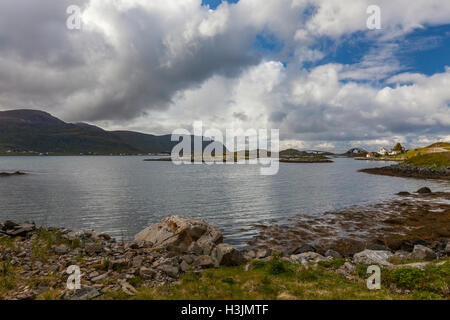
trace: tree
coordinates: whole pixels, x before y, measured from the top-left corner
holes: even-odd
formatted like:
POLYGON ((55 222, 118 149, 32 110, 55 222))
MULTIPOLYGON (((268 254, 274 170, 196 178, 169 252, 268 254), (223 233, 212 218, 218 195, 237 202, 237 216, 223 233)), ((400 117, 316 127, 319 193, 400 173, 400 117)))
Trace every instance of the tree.
POLYGON ((399 143, 398 143, 394 146, 393 151, 399 151, 403 152, 404 150, 403 146, 399 143))

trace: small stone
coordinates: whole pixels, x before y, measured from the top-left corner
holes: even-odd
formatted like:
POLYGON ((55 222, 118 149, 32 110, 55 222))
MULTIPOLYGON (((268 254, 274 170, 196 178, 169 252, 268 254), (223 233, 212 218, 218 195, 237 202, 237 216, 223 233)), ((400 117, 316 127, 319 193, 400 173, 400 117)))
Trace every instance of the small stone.
POLYGON ((312 247, 314 246, 307 245, 303 245, 293 250, 291 254, 295 255, 307 252, 316 252, 316 248, 312 247))
POLYGON ((186 272, 189 271, 190 267, 188 263, 187 262, 183 260, 180 265, 180 266, 182 272, 186 272))
POLYGON ((97 282, 101 281, 105 279, 109 276, 110 272, 111 271, 109 271, 105 273, 96 277, 92 278, 91 281, 96 282, 97 282))
POLYGON ((122 267, 127 267, 128 265, 128 261, 125 259, 118 259, 110 262, 109 267, 112 270, 117 270, 122 267))
POLYGON ((446 246, 445 249, 446 254, 449 255, 450 255, 450 241, 449 241, 446 246))
POLYGON ((62 244, 58 246, 53 249, 56 254, 61 255, 67 254, 69 251, 69 250, 68 246, 67 246, 63 244, 62 244))
POLYGON ((241 251, 229 244, 223 243, 216 246, 213 250, 211 255, 220 265, 229 266, 238 266, 245 263, 245 259, 241 251))
POLYGON ((250 271, 254 269, 254 266, 251 264, 247 264, 244 268, 244 269, 246 272, 250 271))
POLYGON ((206 255, 202 255, 202 256, 197 257, 194 262, 194 266, 198 266, 204 269, 211 268, 216 266, 216 261, 211 257, 206 255))
POLYGON ((87 254, 91 256, 97 254, 101 253, 103 251, 103 247, 101 244, 93 243, 88 243, 90 244, 86 244, 85 250, 87 254))
POLYGON ((342 255, 338 252, 334 250, 330 249, 326 251, 325 254, 326 257, 332 257, 336 259, 341 259, 342 257, 342 255))
POLYGON ((256 252, 256 258, 258 259, 262 259, 267 257, 271 255, 272 254, 272 250, 270 249, 261 249, 256 252))
POLYGON ((155 276, 156 275, 156 271, 154 269, 145 267, 141 267, 139 270, 139 275, 144 278, 147 279, 153 279, 155 276))
POLYGON ((132 266, 135 267, 141 267, 145 259, 143 256, 135 256, 132 260, 132 266))
POLYGON ((87 300, 95 298, 101 295, 101 294, 96 288, 87 286, 82 286, 80 290, 75 290, 72 295, 69 294, 66 298, 66 299, 71 300, 87 300))
POLYGON ((422 194, 427 194, 432 193, 431 189, 427 187, 424 187, 420 188, 418 191, 417 189, 417 193, 422 194))
POLYGON ((165 264, 158 266, 158 269, 162 271, 172 278, 177 278, 179 275, 179 267, 174 265, 165 264))
POLYGON ((433 260, 437 258, 437 256, 435 252, 429 248, 422 245, 415 245, 412 253, 410 254, 409 254, 408 258, 412 260, 433 260))

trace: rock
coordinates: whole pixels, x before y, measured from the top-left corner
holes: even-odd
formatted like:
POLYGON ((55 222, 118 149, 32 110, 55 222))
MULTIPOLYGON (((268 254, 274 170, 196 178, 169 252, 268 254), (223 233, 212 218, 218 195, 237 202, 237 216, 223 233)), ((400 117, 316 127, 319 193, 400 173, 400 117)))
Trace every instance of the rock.
POLYGON ((404 264, 396 265, 392 268, 407 268, 405 267, 414 268, 423 269, 427 266, 432 264, 428 262, 417 262, 419 263, 414 263, 404 264))
POLYGON ((399 250, 395 252, 394 255, 397 258, 403 259, 407 259, 409 254, 409 252, 403 250, 399 250))
POLYGON ((254 269, 254 266, 251 264, 247 264, 244 268, 244 269, 246 272, 250 271, 254 269))
POLYGON ((433 260, 437 258, 437 256, 435 252, 429 248, 422 245, 415 245, 412 253, 409 254, 408 258, 412 260, 433 260))
POLYGON ((217 262, 212 257, 205 255, 204 255, 197 257, 194 261, 194 265, 202 268, 203 269, 212 268, 216 266, 217 262))
POLYGON ((103 247, 101 244, 93 243, 88 243, 87 245, 86 243, 85 249, 86 253, 91 256, 97 254, 101 253, 103 251, 103 247))
POLYGON ((299 247, 298 247, 291 252, 291 254, 295 255, 307 252, 316 252, 316 248, 312 247, 314 246, 307 245, 303 245, 299 247))
POLYGON ((142 278, 147 279, 153 279, 155 276, 156 275, 156 271, 154 269, 145 267, 141 267, 139 270, 139 274, 142 278))
POLYGON ((177 278, 179 275, 179 269, 178 265, 163 264, 158 267, 158 270, 160 270, 167 274, 169 276, 173 278, 177 278))
POLYGON ((71 300, 87 300, 95 298, 101 295, 101 294, 96 288, 87 286, 82 286, 80 290, 76 290, 71 294, 66 295, 66 299, 71 300))
POLYGON ((188 248, 188 252, 189 252, 195 255, 202 255, 204 252, 203 248, 199 246, 197 242, 192 242, 190 246, 188 248))
POLYGON ((182 272, 186 272, 190 270, 190 268, 189 264, 185 261, 183 260, 180 265, 180 268, 182 272))
POLYGON ((217 261, 219 265, 230 266, 238 266, 245 263, 245 259, 241 251, 229 244, 223 243, 216 246, 213 251, 211 255, 217 261))
POLYGON ((123 267, 127 267, 129 264, 129 262, 125 259, 118 259, 116 260, 110 261, 109 266, 110 269, 113 270, 118 270, 123 267))
POLYGON ((256 254, 255 251, 251 250, 249 250, 244 252, 244 257, 247 261, 252 260, 256 258, 256 254))
POLYGON ((356 253, 353 257, 353 261, 355 264, 376 265, 388 266, 392 266, 392 263, 389 262, 388 259, 394 256, 390 251, 374 250, 369 250, 367 249, 363 251, 358 253, 356 253))
POLYGON ((55 247, 53 250, 56 254, 61 255, 67 254, 69 251, 69 247, 63 244, 60 245, 55 247))
POLYGON ((418 191, 417 189, 417 193, 422 194, 427 194, 432 193, 431 189, 427 187, 424 187, 420 188, 418 191))
POLYGON ((408 192, 406 191, 402 191, 398 193, 397 194, 397 195, 402 196, 407 196, 412 195, 408 192))
POLYGON ((97 282, 101 281, 105 279, 109 276, 111 272, 109 271, 105 273, 96 277, 92 278, 91 279, 92 282, 97 282))
POLYGON ((299 254, 295 255, 291 255, 290 258, 293 262, 305 264, 305 262, 307 263, 312 262, 327 261, 328 259, 319 254, 315 252, 306 252, 299 254))
POLYGON ((211 251, 214 246, 222 242, 223 238, 221 232, 216 228, 208 224, 204 220, 198 219, 190 219, 177 216, 169 216, 158 223, 146 228, 135 236, 135 241, 142 241, 151 242, 155 247, 159 247, 177 251, 186 252, 192 243, 195 242, 203 249, 203 253, 211 251))
POLYGON ((141 267, 145 259, 143 256, 135 256, 132 260, 132 265, 133 267, 137 267, 137 268, 141 267))
POLYGON ((343 266, 349 273, 353 273, 355 270, 355 266, 348 262, 345 262, 343 266))
POLYGON ((30 232, 34 231, 35 229, 35 224, 25 223, 19 225, 12 222, 11 224, 11 221, 8 227, 7 225, 9 224, 5 223, 5 226, 7 226, 6 234, 13 237, 21 236, 25 236, 30 232), (14 224, 15 226, 11 228, 10 225, 14 224))
POLYGON ((126 281, 125 280, 121 282, 121 287, 123 292, 130 296, 132 296, 136 295, 137 291, 133 286, 126 281))
POLYGON ((450 241, 449 241, 446 246, 445 249, 445 253, 448 255, 450 255, 450 241))
POLYGON ((330 249, 326 251, 325 254, 326 257, 332 257, 336 259, 341 259, 342 257, 342 255, 338 252, 334 250, 330 249))
POLYGON ((267 257, 271 255, 272 254, 272 250, 270 249, 261 249, 256 252, 256 258, 258 259, 262 259, 267 257))
POLYGON ((4 229, 2 230, 7 230, 14 229, 19 226, 19 224, 14 222, 10 220, 8 220, 4 223, 3 227, 4 229))

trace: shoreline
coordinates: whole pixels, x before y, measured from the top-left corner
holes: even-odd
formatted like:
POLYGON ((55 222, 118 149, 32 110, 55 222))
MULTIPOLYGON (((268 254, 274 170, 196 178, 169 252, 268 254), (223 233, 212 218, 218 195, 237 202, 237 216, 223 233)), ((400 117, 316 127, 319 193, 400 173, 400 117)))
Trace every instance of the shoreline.
POLYGON ((371 168, 361 169, 357 171, 360 172, 371 174, 388 176, 410 178, 427 179, 450 180, 450 170, 446 169, 440 169, 442 170, 415 167, 411 167, 404 165, 394 165, 390 166, 376 168, 371 168))
MULTIPOLYGON (((220 231, 202 220, 170 216, 138 233, 133 241, 117 241, 108 235, 89 231, 74 231, 61 227, 37 227, 31 223, 20 224, 10 221, 0 224, 0 268, 4 271, 0 277, 0 299, 23 299, 49 298, 58 300, 125 299, 147 294, 150 290, 154 296, 160 294, 160 290, 172 290, 194 275, 208 281, 208 274, 225 275, 246 280, 249 275, 259 277, 264 268, 272 273, 273 264, 279 264, 276 268, 299 269, 301 273, 317 270, 332 278, 338 275, 346 279, 342 286, 355 286, 355 281, 360 283, 359 294, 366 294, 362 280, 354 273, 359 264, 380 264, 389 271, 405 267, 422 269, 429 265, 439 268, 448 268, 450 251, 450 192, 432 192, 424 188, 418 193, 399 192, 401 198, 363 207, 350 207, 344 210, 326 212, 320 216, 300 216, 280 226, 274 223, 254 225, 260 231, 248 248, 240 250, 222 241, 223 237, 220 231), (65 288, 67 277, 66 269, 72 265, 80 266, 82 275, 81 290, 71 291, 65 288), (266 266, 261 270, 254 266, 266 266)), ((406 295, 411 293, 395 286, 395 290, 386 293, 406 295)), ((277 280, 276 274, 270 274, 277 280)), ((181 296, 188 299, 192 296, 181 296)))

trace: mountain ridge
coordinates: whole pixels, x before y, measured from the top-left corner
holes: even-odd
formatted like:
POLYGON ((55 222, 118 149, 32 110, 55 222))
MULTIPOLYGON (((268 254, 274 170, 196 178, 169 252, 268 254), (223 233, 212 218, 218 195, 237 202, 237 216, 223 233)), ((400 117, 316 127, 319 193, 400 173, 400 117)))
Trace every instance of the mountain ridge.
POLYGON ((0 153, 46 153, 69 154, 141 154, 170 152, 179 141, 171 141, 171 135, 165 135, 159 136, 131 131, 108 131, 96 126, 86 123, 67 123, 45 111, 26 109, 0 111, 0 153))

